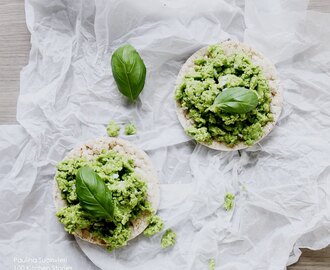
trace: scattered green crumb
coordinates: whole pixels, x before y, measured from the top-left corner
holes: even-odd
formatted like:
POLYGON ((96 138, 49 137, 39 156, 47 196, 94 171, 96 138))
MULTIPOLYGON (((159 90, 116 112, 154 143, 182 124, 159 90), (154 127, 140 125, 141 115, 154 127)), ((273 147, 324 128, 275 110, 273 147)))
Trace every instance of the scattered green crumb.
POLYGON ((169 247, 174 246, 174 245, 176 241, 176 233, 170 229, 169 229, 167 230, 166 230, 161 239, 161 247, 164 249, 169 247))
POLYGON ((224 202, 223 206, 226 211, 230 211, 233 207, 235 196, 235 195, 230 193, 226 193, 224 202))
POLYGON ((148 220, 149 225, 148 226, 144 231, 144 235, 149 237, 155 235, 155 234, 160 232, 163 228, 164 222, 163 224, 163 220, 160 217, 156 215, 152 215, 148 220))
POLYGON ((126 125, 125 128, 125 135, 133 135, 137 133, 137 131, 135 125, 132 123, 130 123, 126 125))
POLYGON ((107 133, 109 137, 117 137, 119 134, 120 128, 119 126, 115 121, 111 120, 107 126, 106 131, 107 129, 107 133))
POLYGON ((216 265, 215 260, 216 259, 210 259, 208 263, 209 270, 215 270, 216 265))

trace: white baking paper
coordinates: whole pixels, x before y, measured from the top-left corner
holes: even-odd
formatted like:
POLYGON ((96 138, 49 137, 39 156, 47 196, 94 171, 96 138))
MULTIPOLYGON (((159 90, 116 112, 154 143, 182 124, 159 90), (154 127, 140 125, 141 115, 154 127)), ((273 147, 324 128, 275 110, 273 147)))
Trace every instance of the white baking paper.
POLYGON ((245 1, 215 0, 130 0, 112 1, 26 0, 26 16, 32 46, 28 65, 21 71, 21 87, 17 108, 17 118, 20 125, 0 127, 0 241, 1 269, 42 269, 99 269, 107 270, 136 269, 208 269, 208 260, 215 259, 218 270, 282 270, 300 258, 300 248, 322 249, 330 243, 330 30, 330 15, 307 11, 308 2, 303 0, 249 0, 245 1), (105 135, 105 126, 111 118, 120 123, 135 122, 139 133, 133 137, 120 136, 134 142, 148 153, 157 169, 161 184, 161 202, 159 214, 165 221, 165 229, 171 228, 177 232, 177 243, 172 249, 162 250, 160 246, 161 234, 151 238, 139 237, 124 248, 108 253, 103 249, 75 239, 67 234, 56 218, 52 197, 52 187, 56 164, 76 145, 88 139, 105 135), (173 98, 174 84, 179 68, 191 54, 202 47, 228 38, 244 41, 262 52, 276 64, 282 84, 284 107, 280 120, 271 134, 259 144, 250 149, 232 153, 218 152, 196 144, 185 135, 176 116, 173 98), (111 73, 110 62, 111 53, 123 43, 129 43, 136 47, 145 61, 147 68, 146 85, 136 104, 129 104, 117 89, 111 73), (222 206, 226 192, 234 193, 236 197, 233 211, 226 212, 222 206))

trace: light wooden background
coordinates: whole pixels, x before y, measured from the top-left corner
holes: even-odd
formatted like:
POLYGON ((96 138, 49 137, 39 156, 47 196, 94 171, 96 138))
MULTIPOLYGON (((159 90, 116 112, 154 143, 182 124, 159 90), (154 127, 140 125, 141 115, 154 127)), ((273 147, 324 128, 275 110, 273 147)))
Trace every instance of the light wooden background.
MULTIPOLYGON (((24 12, 24 0, 0 0, 0 124, 16 124, 16 104, 19 91, 19 75, 21 68, 27 64, 30 47, 29 41, 30 37, 29 33, 26 28, 24 12)), ((330 270, 330 245, 328 248, 318 251, 303 250, 303 254, 298 263, 288 268, 291 270, 330 270)), ((325 12, 330 12, 330 0, 311 0, 310 9, 325 12)))

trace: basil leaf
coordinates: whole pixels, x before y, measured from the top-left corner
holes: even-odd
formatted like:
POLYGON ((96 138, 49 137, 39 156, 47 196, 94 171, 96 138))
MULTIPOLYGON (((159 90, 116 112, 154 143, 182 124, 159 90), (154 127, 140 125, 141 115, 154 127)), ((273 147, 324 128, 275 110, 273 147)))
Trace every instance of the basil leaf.
POLYGON ((144 63, 138 52, 137 52, 133 46, 127 44, 117 49, 113 54, 111 60, 112 72, 118 88, 121 93, 125 96, 131 101, 135 100, 143 89, 145 83, 146 73, 146 68, 144 63))
POLYGON ((227 88, 222 91, 216 98, 212 106, 213 111, 214 108, 218 108, 222 111, 229 113, 234 113, 239 114, 246 113, 254 109, 258 104, 258 95, 254 90, 250 90, 242 87, 235 87, 231 88, 227 88))
POLYGON ((83 167, 78 170, 76 177, 76 191, 81 207, 95 217, 102 218, 109 220, 113 220, 114 210, 114 205, 111 192, 105 184, 101 178, 92 168, 88 167, 83 167))

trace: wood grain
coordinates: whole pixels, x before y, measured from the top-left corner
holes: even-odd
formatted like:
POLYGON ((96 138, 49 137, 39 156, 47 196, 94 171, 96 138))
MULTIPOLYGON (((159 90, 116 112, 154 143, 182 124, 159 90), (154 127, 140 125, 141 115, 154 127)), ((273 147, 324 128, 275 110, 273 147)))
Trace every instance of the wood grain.
POLYGON ((316 11, 328 13, 330 12, 330 0, 310 0, 309 9, 316 11))
MULTIPOLYGON (((25 24, 24 7, 24 0, 1 0, 0 3, 0 124, 16 124, 16 102, 19 91, 19 74, 22 67, 26 65, 28 61, 28 56, 30 48, 30 36, 25 24)), ((303 254, 298 263, 288 268, 290 270, 330 270, 330 247, 319 251, 303 250, 303 254)), ((310 9, 323 12, 330 12, 330 0, 313 0, 310 4, 310 9)))
POLYGON ((16 123, 16 104, 19 91, 19 75, 21 68, 27 64, 30 47, 30 36, 26 26, 24 12, 24 0, 1 0, 0 3, 0 124, 7 124, 16 123))

